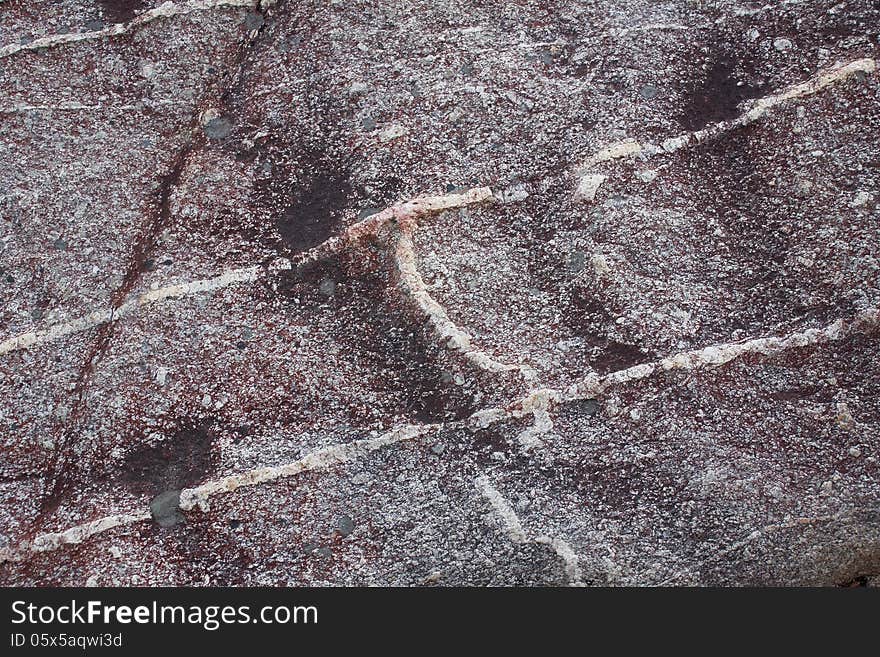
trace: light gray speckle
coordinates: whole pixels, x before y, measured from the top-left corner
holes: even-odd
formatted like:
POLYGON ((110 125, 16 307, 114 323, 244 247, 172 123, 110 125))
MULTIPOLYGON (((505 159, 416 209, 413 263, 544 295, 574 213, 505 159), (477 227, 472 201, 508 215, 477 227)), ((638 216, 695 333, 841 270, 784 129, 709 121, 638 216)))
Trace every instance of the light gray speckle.
POLYGON ((792 41, 786 38, 776 38, 773 43, 774 47, 777 51, 784 52, 790 50, 793 46, 792 41))

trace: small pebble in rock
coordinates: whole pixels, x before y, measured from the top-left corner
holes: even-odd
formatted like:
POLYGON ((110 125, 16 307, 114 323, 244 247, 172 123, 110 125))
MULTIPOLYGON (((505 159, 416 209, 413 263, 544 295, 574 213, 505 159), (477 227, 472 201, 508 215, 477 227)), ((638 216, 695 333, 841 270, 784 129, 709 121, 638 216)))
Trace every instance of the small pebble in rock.
POLYGON ((857 208, 867 208, 873 205, 875 199, 874 194, 864 191, 858 191, 849 205, 852 207, 857 208))
POLYGON ((645 183, 649 183, 656 179, 658 172, 655 170, 644 170, 636 172, 636 177, 640 180, 645 183))
POLYGON ((67 242, 65 240, 58 238, 60 239, 56 239, 53 243, 54 248, 58 250, 66 250, 68 246, 67 242))
POLYGON ((439 456, 439 455, 443 454, 445 450, 445 446, 439 443, 432 446, 431 450, 434 454, 439 456))
POLYGON ((584 270, 587 260, 587 254, 582 251, 575 251, 568 255, 567 266, 568 271, 572 274, 577 274, 584 270))
POLYGON ((212 118, 203 124, 203 130, 208 138, 217 140, 226 138, 230 135, 233 126, 229 119, 221 116, 221 117, 212 118))
POLYGON ((606 176, 601 174, 589 174, 582 177, 574 194, 574 198, 575 202, 593 201, 599 188, 606 179, 606 176))
POLYGON ((85 27, 87 31, 98 31, 103 30, 105 26, 103 22, 99 20, 93 20, 85 23, 85 27))
POLYGON ((857 458, 861 456, 861 450, 859 447, 855 446, 850 448, 848 452, 850 456, 857 458))
POLYGON ((364 130, 371 131, 377 127, 377 123, 375 119, 371 117, 366 117, 361 121, 361 125, 364 130))
POLYGON ((410 131, 406 127, 400 124, 391 124, 379 132, 378 136, 381 142, 387 143, 405 135, 410 131))
POLYGON ((575 402, 575 407, 580 414, 588 416, 595 415, 598 411, 600 406, 598 400, 594 399, 586 399, 575 402))
POLYGON ((336 284, 334 280, 330 278, 325 278, 320 281, 319 287, 319 292, 322 296, 326 297, 330 297, 334 296, 336 289, 336 284))
POLYGON ((171 527, 182 521, 183 517, 180 512, 180 490, 170 490, 162 493, 153 498, 150 503, 151 514, 154 521, 162 527, 171 527))
POLYGON ((230 529, 235 530, 241 527, 242 523, 240 520, 236 519, 233 519, 229 520, 228 525, 230 529))
POLYGON ((639 92, 642 97, 646 100, 651 100, 657 97, 658 93, 658 90, 656 86, 649 84, 642 86, 639 92))
POLYGON ((793 46, 793 42, 786 38, 778 38, 773 41, 774 48, 778 51, 782 52, 790 50, 793 46))
POLYGON ((347 537, 353 532, 354 528, 354 522, 349 516, 345 515, 341 515, 337 521, 337 532, 343 537, 347 537))
POLYGON ((164 367, 158 367, 155 376, 155 381, 160 385, 165 385, 169 373, 169 369, 164 367))

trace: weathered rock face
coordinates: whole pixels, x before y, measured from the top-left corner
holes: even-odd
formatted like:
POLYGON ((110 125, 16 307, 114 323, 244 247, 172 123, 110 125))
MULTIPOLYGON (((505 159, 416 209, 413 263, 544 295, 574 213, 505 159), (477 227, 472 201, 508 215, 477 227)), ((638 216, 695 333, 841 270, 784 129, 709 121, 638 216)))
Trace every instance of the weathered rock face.
POLYGON ((0 4, 0 576, 2 584, 498 584, 866 584, 880 577, 880 78, 877 71, 880 6, 868 0, 787 2, 341 2, 7 0, 0 4))

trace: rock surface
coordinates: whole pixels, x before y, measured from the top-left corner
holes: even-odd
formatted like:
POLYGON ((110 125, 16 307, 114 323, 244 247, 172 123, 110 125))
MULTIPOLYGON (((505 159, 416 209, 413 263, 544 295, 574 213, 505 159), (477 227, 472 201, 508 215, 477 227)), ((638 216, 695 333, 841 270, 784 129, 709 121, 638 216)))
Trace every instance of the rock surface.
POLYGON ((443 585, 870 584, 880 578, 880 76, 877 71, 880 5, 871 0, 781 2, 589 1, 580 2, 148 0, 5 0, 0 15, 0 584, 39 585, 443 585))

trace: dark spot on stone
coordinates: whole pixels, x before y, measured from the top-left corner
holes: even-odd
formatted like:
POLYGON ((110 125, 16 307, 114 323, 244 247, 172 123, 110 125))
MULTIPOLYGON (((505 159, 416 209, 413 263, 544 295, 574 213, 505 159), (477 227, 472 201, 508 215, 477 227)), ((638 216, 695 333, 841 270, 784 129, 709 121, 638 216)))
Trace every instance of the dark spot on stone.
POLYGON ((208 138, 218 140, 228 137, 231 133, 233 126, 231 121, 225 117, 215 117, 217 118, 210 119, 203 127, 204 132, 208 138))
POLYGON ((135 18, 136 14, 144 5, 144 0, 98 0, 98 4, 101 6, 104 18, 112 23, 126 23, 135 18))
POLYGON ((144 269, 147 271, 152 271, 156 269, 156 264, 154 259, 150 258, 149 258, 145 260, 144 265, 144 269))
POLYGON ((185 519, 180 512, 180 490, 168 490, 161 493, 152 499, 150 503, 151 514, 154 521, 161 527, 165 528, 172 527, 185 519))
POLYGON ((34 39, 30 36, 26 35, 21 37, 20 36, 19 43, 21 46, 25 46, 33 42, 34 39))
POLYGON ((87 31, 100 31, 104 29, 105 25, 103 21, 99 20, 92 20, 85 23, 85 27, 87 31))
POLYGON ((439 456, 439 455, 443 454, 445 450, 445 446, 443 444, 437 443, 431 447, 431 450, 434 454, 439 456))
POLYGON ((655 98, 659 94, 657 87, 648 83, 647 85, 642 86, 639 92, 642 98, 646 100, 651 100, 655 98))
POLYGON ((594 399, 585 399, 572 402, 571 406, 579 415, 586 416, 591 416, 597 413, 600 407, 598 400, 594 399))
POLYGON ((539 52, 537 58, 544 64, 549 66, 553 64, 554 58, 551 52, 546 50, 542 50, 544 51, 539 52))
POLYGON ((588 352, 591 364, 602 374, 618 369, 625 368, 640 362, 650 360, 652 355, 631 344, 624 343, 613 337, 616 314, 604 306, 601 297, 601 290, 584 287, 575 290, 565 305, 565 321, 574 335, 582 338, 588 347, 588 352))
POLYGON ((303 546, 303 553, 307 554, 311 553, 318 549, 319 545, 316 543, 311 542, 307 543, 303 546))
POLYGON ((173 263, 172 259, 168 258, 164 259, 161 264, 165 266, 167 266, 173 264, 173 263))
POLYGON ((354 528, 354 522, 349 516, 345 515, 341 515, 337 521, 337 532, 343 537, 347 537, 353 532, 354 528))
POLYGON ((588 341, 598 350, 591 363, 597 371, 603 374, 613 371, 626 368, 644 361, 653 360, 652 355, 633 345, 598 336, 591 340, 588 335, 588 341))
POLYGON ((8 274, 7 274, 5 278, 5 281, 10 284, 14 283, 15 282, 13 276, 8 274))
POLYGON ((31 312, 31 315, 32 319, 37 320, 41 320, 44 315, 44 311, 41 309, 36 309, 31 312))
POLYGON ((53 243, 53 247, 58 250, 66 250, 68 246, 67 242, 65 240, 58 238, 53 243))
POLYGON ((352 192, 347 171, 341 170, 328 163, 316 162, 315 172, 293 191, 291 202, 278 219, 276 224, 282 240, 293 252, 300 252, 316 246, 328 238, 339 229, 342 219, 341 214, 347 205, 352 192))
POLYGON ((366 117, 361 121, 361 125, 364 130, 369 131, 376 129, 377 125, 377 121, 372 117, 366 117))
POLYGON ((130 452, 125 458, 122 479, 124 484, 132 490, 140 492, 155 492, 171 489, 182 489, 193 485, 204 479, 212 467, 211 451, 215 436, 209 420, 195 421, 184 419, 170 437, 156 445, 144 445, 130 452))
POLYGON ((240 350, 243 350, 247 348, 247 342, 243 341, 238 341, 235 346, 240 350))
POLYGON ((240 520, 236 519, 233 519, 229 520, 228 525, 230 529, 235 530, 241 527, 242 523, 240 520))
POLYGON ((701 79, 696 80, 688 90, 684 109, 679 118, 681 125, 688 130, 699 130, 711 123, 734 118, 739 114, 739 104, 743 101, 763 94, 764 84, 749 84, 749 78, 754 76, 754 64, 746 58, 723 53, 719 55, 709 64, 705 74, 701 79))
POLYGON ((320 547, 315 552, 316 555, 326 559, 332 557, 332 550, 328 547, 320 547))
POLYGON ((265 24, 265 20, 262 14, 257 12, 248 12, 245 17, 244 22, 245 26, 249 31, 258 30, 265 24))
POLYGON ((468 76, 472 74, 475 69, 474 65, 470 63, 465 63, 467 64, 462 65, 460 69, 461 74, 468 76))

